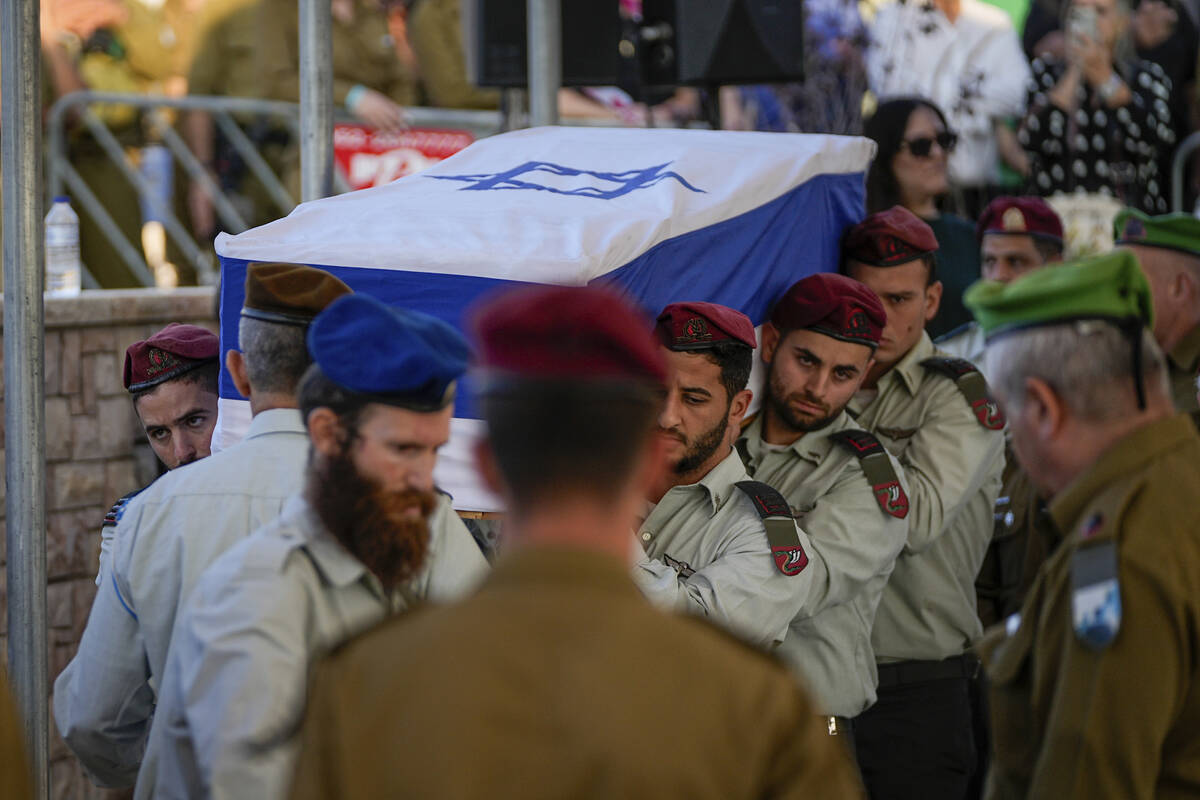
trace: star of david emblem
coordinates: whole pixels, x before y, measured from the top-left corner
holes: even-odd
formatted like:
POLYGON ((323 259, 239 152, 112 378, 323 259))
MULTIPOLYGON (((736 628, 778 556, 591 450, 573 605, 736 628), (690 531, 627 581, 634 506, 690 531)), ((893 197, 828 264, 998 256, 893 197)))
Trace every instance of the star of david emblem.
POLYGON ((706 193, 694 186, 676 172, 667 170, 671 162, 645 168, 616 172, 577 169, 547 162, 529 161, 503 172, 456 175, 426 175, 434 179, 463 182, 462 190, 480 191, 493 190, 528 190, 545 191, 557 194, 611 200, 638 190, 647 189, 668 180, 674 181, 684 188, 695 193, 706 193))

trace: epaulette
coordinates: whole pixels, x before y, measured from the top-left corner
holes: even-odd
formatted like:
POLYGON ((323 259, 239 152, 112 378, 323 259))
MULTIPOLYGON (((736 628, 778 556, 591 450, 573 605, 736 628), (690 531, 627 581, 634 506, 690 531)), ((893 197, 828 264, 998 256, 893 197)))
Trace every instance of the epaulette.
POLYGON ((946 376, 953 380, 965 398, 981 425, 988 430, 1002 430, 1006 423, 1005 416, 991 396, 986 381, 975 365, 964 359, 956 358, 934 357, 920 361, 922 366, 929 370, 946 376))
POLYGON ((800 541, 793 516, 786 500, 778 491, 763 482, 749 480, 736 483, 735 486, 749 497, 764 526, 775 564, 781 573, 788 576, 799 575, 808 564, 808 559, 800 541))
POLYGON ((974 321, 967 321, 950 330, 933 340, 935 344, 941 344, 969 331, 973 327, 974 321))
POLYGON ((119 522, 130 500, 143 491, 147 487, 144 487, 133 491, 119 498, 114 503, 103 519, 101 528, 108 527, 115 527, 119 522))
POLYGON ((848 429, 831 434, 830 439, 847 449, 856 456, 881 508, 886 514, 901 519, 907 516, 909 509, 909 500, 901 484, 884 447, 874 435, 866 431, 853 429, 848 429))

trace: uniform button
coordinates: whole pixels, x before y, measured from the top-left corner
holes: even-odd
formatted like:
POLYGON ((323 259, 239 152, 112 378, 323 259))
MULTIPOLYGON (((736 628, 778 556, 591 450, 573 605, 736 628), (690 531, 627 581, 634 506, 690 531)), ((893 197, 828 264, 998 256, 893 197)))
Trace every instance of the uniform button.
POLYGON ((641 537, 643 541, 648 542, 651 540, 652 536, 651 532, 646 531, 641 533, 641 537))

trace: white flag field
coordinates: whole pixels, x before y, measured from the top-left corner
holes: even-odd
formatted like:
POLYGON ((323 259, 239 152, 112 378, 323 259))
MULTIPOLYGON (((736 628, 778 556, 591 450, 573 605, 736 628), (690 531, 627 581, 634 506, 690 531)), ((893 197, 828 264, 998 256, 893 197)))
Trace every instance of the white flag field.
MULTIPOLYGON (((643 307, 649 320, 671 301, 710 301, 739 309, 759 327, 782 292, 802 276, 837 270, 841 232, 864 216, 865 174, 875 151, 873 142, 859 137, 745 132, 548 127, 518 131, 483 139, 423 172, 381 186, 305 203, 286 217, 235 236, 221 234, 215 244, 221 263, 220 335, 222 356, 236 346, 247 263, 273 261, 307 264, 331 271, 353 288, 393 305, 426 312, 462 330, 474 302, 502 287, 526 283, 617 286, 643 307)), ((459 385, 450 443, 443 449, 435 477, 460 510, 501 511, 501 502, 478 481, 472 461, 472 444, 482 432, 469 377, 459 385)), ((249 424, 249 405, 223 370, 220 385, 220 414, 213 449, 224 449, 240 439, 249 424)))

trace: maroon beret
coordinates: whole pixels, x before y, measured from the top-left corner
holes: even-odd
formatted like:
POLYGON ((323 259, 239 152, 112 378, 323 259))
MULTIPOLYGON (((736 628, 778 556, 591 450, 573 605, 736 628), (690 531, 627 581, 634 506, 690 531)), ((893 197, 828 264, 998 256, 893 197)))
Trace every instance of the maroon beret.
POLYGON ((472 327, 483 367, 530 378, 626 378, 664 384, 668 368, 641 312, 628 300, 610 289, 591 287, 532 286, 508 290, 484 303, 473 314, 472 327))
POLYGON ((839 340, 877 347, 886 323, 886 313, 875 292, 859 282, 843 275, 827 273, 818 273, 803 279, 789 288, 774 308, 770 320, 781 332, 800 329, 814 330, 839 340))
POLYGON ((663 345, 672 351, 688 351, 708 349, 718 342, 727 341, 745 345, 753 349, 756 345, 754 326, 746 315, 726 306, 705 302, 686 302, 671 304, 665 307, 658 317, 655 326, 655 334, 663 345))
POLYGON ((1012 196, 1001 196, 990 202, 981 215, 977 224, 976 239, 981 242, 984 234, 1016 234, 1029 235, 1061 243, 1063 239, 1063 225, 1057 213, 1042 198, 1029 196, 1018 197, 1012 196))
POLYGON ((124 386, 131 393, 142 391, 182 375, 198 367, 215 362, 219 354, 219 341, 217 335, 199 326, 176 323, 171 323, 148 339, 134 343, 127 348, 124 369, 124 386))
POLYGON ((868 265, 879 267, 889 267, 911 262, 938 251, 937 239, 929 225, 902 206, 894 206, 887 210, 873 214, 846 231, 843 241, 843 257, 868 265))

